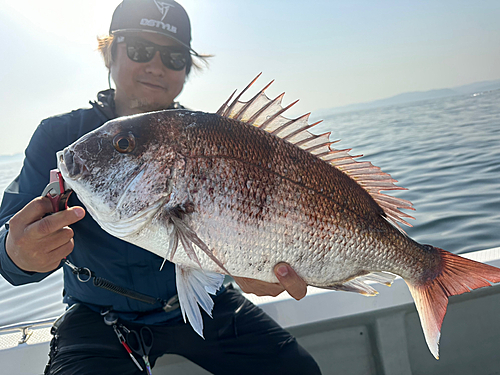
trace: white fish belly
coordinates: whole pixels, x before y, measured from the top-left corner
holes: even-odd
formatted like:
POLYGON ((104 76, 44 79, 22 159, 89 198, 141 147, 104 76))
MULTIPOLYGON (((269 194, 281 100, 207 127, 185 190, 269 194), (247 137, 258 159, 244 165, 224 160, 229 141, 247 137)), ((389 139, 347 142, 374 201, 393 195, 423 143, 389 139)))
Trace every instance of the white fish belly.
MULTIPOLYGON (((210 207, 205 206, 204 213, 194 213, 191 218, 190 225, 213 252, 213 254, 233 276, 254 278, 269 282, 278 282, 273 271, 275 265, 280 262, 288 262, 309 285, 328 286, 346 279, 359 272, 360 266, 355 259, 350 259, 350 254, 355 255, 364 245, 344 234, 342 228, 334 227, 316 230, 292 211, 285 214, 281 211, 272 213, 264 220, 255 220, 249 223, 242 223, 242 217, 238 211, 218 210, 216 206, 210 207)), ((224 273, 204 252, 194 247, 203 270, 224 273)), ((198 267, 198 264, 191 260, 180 244, 173 258, 174 263, 198 267)))

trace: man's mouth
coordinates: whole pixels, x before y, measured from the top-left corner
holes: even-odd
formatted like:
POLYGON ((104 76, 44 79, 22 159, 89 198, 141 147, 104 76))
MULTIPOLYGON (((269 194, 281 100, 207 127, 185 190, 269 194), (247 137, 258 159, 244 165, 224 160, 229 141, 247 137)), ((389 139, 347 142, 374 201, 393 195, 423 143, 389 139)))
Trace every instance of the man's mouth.
POLYGON ((145 81, 137 81, 141 84, 147 87, 158 90, 165 90, 167 89, 163 86, 159 84, 151 82, 145 81))

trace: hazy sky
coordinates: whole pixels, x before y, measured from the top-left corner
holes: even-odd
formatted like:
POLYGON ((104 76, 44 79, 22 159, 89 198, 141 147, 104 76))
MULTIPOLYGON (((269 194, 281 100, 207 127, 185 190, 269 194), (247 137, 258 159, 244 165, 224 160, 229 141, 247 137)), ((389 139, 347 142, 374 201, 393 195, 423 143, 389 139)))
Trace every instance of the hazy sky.
MULTIPOLYGON (((320 109, 374 100, 405 92, 457 86, 474 82, 500 78, 500 0, 438 1, 383 1, 327 0, 323 1, 267 0, 180 0, 189 13, 193 30, 193 48, 199 52, 215 54, 208 70, 191 76, 179 100, 189 108, 214 112, 235 88, 242 89, 259 71, 264 73, 257 85, 262 86, 272 79, 276 80, 267 93, 273 97, 285 91, 285 104, 300 98, 292 114, 297 115, 320 109)), ((96 49, 96 36, 107 33, 112 13, 121 0, 46 0, 0 0, 0 100, 2 144, 0 154, 18 153, 24 150, 34 129, 43 118, 87 106, 99 91, 108 87, 106 70, 96 49)))

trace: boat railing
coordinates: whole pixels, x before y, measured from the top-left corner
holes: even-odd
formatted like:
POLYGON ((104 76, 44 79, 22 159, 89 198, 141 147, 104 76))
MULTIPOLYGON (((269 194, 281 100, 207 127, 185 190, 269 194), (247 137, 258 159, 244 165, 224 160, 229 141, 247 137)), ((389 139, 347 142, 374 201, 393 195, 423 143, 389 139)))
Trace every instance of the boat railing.
POLYGON ((42 343, 45 342, 50 341, 51 337, 50 328, 57 317, 43 319, 12 324, 0 327, 0 350, 11 348, 22 345, 42 343))
MULTIPOLYGON (((407 287, 403 280, 398 278, 394 282, 391 292, 381 293, 377 298, 368 299, 353 293, 337 293, 320 289, 308 287, 308 297, 299 303, 284 293, 277 297, 258 297, 254 295, 244 295, 259 306, 285 328, 289 328, 310 323, 314 323, 330 319, 341 318, 358 314, 379 311, 383 309, 413 303, 407 287)), ((0 351, 11 348, 29 345, 48 343, 52 337, 50 329, 56 317, 12 324, 0 327, 0 351)), ((470 259, 491 264, 500 268, 500 247, 496 248, 478 251, 461 255, 470 259)))

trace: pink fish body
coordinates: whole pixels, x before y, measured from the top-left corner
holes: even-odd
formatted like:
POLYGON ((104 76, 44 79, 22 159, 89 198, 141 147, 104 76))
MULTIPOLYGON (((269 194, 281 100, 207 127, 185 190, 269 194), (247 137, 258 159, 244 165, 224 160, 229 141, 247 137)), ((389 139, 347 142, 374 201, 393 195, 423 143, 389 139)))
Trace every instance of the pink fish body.
POLYGON ((437 359, 440 330, 447 306, 448 297, 500 281, 500 269, 469 260, 429 245, 422 245, 409 238, 398 225, 410 217, 398 209, 413 209, 410 202, 384 194, 380 191, 401 189, 389 175, 367 162, 358 162, 345 150, 332 149, 329 134, 315 135, 309 132, 308 114, 292 121, 282 116, 281 95, 271 101, 264 93, 264 89, 248 102, 226 102, 216 114, 178 110, 161 111, 111 120, 58 153, 59 167, 67 184, 72 188, 101 227, 113 235, 176 263, 177 285, 182 311, 197 332, 202 335, 202 320, 198 305, 210 314, 213 304, 211 297, 221 285, 224 274, 254 278, 269 282, 277 282, 272 270, 278 262, 288 262, 309 285, 370 295, 377 293, 365 280, 389 284, 398 274, 406 281, 415 300, 428 346, 437 359))

